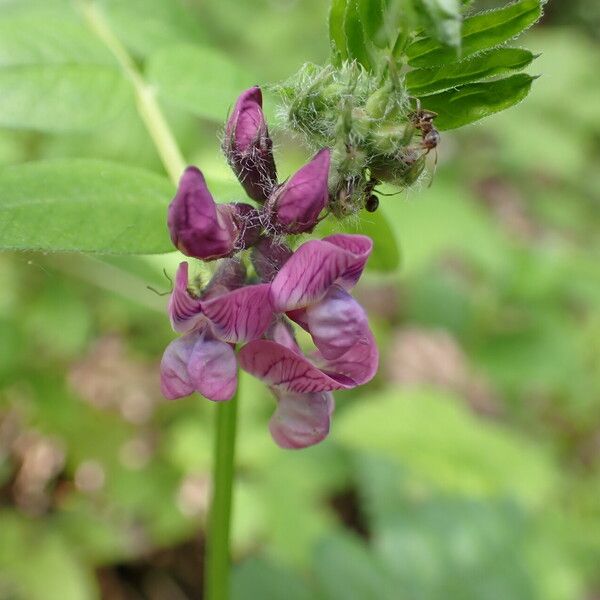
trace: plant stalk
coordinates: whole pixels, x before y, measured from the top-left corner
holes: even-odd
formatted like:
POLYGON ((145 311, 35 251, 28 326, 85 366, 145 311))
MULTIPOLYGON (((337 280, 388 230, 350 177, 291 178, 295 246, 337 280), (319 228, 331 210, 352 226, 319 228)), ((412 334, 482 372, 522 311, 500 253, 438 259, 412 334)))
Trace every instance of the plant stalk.
POLYGON ((238 402, 238 393, 229 401, 216 404, 216 421, 213 472, 213 491, 209 515, 206 548, 204 580, 205 584, 204 595, 205 600, 228 600, 230 591, 230 552, 229 548, 232 505, 235 448, 238 402))

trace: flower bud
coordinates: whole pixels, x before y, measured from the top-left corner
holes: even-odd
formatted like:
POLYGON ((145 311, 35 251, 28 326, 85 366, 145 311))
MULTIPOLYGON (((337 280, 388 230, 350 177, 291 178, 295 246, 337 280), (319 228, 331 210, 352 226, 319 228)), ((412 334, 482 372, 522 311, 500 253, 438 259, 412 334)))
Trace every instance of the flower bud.
POLYGON ((277 182, 276 168, 272 152, 272 143, 262 109, 262 94, 259 87, 253 87, 246 91, 238 98, 232 114, 227 122, 223 144, 223 150, 229 163, 249 197, 259 202, 263 202, 267 199, 277 182))
POLYGON ((275 191, 268 202, 267 212, 271 215, 271 223, 278 231, 288 234, 298 234, 312 231, 318 221, 318 216, 327 204, 328 196, 328 180, 330 161, 330 150, 326 148, 319 151, 311 161, 299 170, 284 184, 275 191))
POLYGON ((258 232, 255 227, 248 225, 258 221, 252 218, 253 208, 246 204, 230 204, 216 205, 209 191, 202 173, 195 167, 188 167, 181 177, 176 195, 168 208, 168 226, 173 244, 185 255, 208 261, 232 255, 256 238, 258 232))

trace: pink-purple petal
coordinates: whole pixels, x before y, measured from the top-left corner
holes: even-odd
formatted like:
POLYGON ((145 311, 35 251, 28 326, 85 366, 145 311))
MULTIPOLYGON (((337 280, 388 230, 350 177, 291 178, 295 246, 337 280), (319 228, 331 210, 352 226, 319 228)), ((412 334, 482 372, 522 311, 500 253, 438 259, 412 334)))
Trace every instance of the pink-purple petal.
POLYGON ((271 284, 271 296, 275 309, 284 312, 308 306, 321 300, 331 285, 337 283, 348 290, 359 279, 372 248, 372 241, 367 236, 339 234, 322 240, 311 240, 302 244, 283 266, 271 284))
POLYGON ((273 314, 273 310, 271 306, 269 291, 269 284, 258 284, 243 287, 206 301, 202 301, 202 310, 204 314, 211 322, 216 335, 222 340, 234 343, 255 339, 261 336, 270 324, 273 314))
POLYGON ((334 406, 333 395, 329 392, 324 392, 305 394, 299 394, 274 390, 278 403, 277 409, 270 421, 269 428, 273 438, 280 447, 288 449, 299 449, 313 445, 321 441, 328 435, 330 428, 331 416, 334 406))
POLYGON ((238 355, 240 367, 269 385, 285 391, 300 393, 310 393, 352 388, 354 383, 343 375, 340 376, 336 373, 327 374, 315 366, 304 356, 291 349, 270 340, 255 340, 250 342, 241 349, 238 355))
POLYGON ((232 347, 228 344, 206 334, 199 336, 189 356, 187 368, 190 380, 195 390, 207 398, 214 401, 223 401, 231 399, 237 387, 237 366, 235 354, 232 347))
POLYGON ((181 262, 176 273, 174 288, 169 300, 168 307, 168 311, 172 326, 174 330, 180 333, 186 333, 192 330, 201 319, 201 304, 200 300, 192 296, 188 290, 188 262, 181 262))

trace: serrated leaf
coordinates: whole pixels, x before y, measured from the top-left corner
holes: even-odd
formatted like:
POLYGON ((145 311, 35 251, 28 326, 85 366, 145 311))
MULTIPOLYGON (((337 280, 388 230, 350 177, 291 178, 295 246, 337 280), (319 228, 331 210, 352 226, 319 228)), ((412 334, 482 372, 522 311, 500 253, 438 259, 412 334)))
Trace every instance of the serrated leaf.
MULTIPOLYGON (((520 0, 499 9, 477 14, 464 20, 461 41, 461 56, 465 57, 494 47, 504 43, 528 28, 540 18, 542 11, 540 0, 520 0)), ((426 37, 412 43, 407 50, 410 65, 416 67, 428 67, 455 62, 458 58, 455 49, 447 47, 439 43, 434 37, 426 37)))
POLYGON ((469 84, 435 94, 423 97, 422 102, 423 108, 436 112, 435 126, 440 130, 454 129, 469 124, 515 105, 526 97, 530 90, 534 77, 524 73, 520 73, 502 79, 469 84))
POLYGON ((251 74, 240 68, 225 55, 213 49, 192 44, 179 44, 162 48, 150 57, 147 69, 148 80, 157 87, 161 96, 173 104, 185 109, 200 117, 222 121, 227 117, 227 113, 242 90, 256 83, 251 74))
POLYGON ((435 39, 445 46, 451 47, 457 50, 460 46, 461 42, 461 33, 462 17, 460 7, 458 0, 413 0, 415 3, 415 8, 423 23, 426 29, 431 35, 435 39))
POLYGON ((358 8, 357 0, 348 0, 344 21, 344 28, 348 58, 357 60, 365 69, 370 70, 374 68, 372 53, 368 45, 369 43, 365 36, 358 8))
POLYGON ((406 83, 411 94, 418 97, 499 75, 515 70, 522 69, 531 63, 536 56, 528 50, 517 48, 498 48, 460 62, 428 69, 416 69, 407 73, 406 83))
POLYGON ((329 15, 329 36, 332 47, 334 58, 337 56, 343 60, 347 59, 346 36, 344 29, 344 22, 347 0, 332 0, 329 15))
POLYGON ((169 252, 172 248, 166 226, 166 208, 174 192, 173 186, 163 177, 141 169, 126 167, 106 161, 61 159, 13 166, 0 170, 0 250, 37 250, 53 252, 89 252, 111 254, 147 254, 169 252))
POLYGON ((119 71, 114 68, 100 65, 62 64, 64 65, 23 65, 0 68, 0 126, 54 132, 89 131, 107 123, 119 115, 131 99, 131 90, 119 71))

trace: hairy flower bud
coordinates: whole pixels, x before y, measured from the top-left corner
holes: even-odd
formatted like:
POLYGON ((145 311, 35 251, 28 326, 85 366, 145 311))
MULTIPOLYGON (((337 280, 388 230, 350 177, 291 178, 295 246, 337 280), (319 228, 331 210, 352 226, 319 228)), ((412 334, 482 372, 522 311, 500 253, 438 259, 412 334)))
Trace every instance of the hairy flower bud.
POLYGON ((168 209, 168 226, 173 243, 183 254, 208 261, 229 256, 253 242, 258 232, 251 224, 258 220, 251 217, 256 210, 246 204, 228 204, 216 205, 209 191, 202 173, 195 167, 188 167, 181 177, 176 195, 168 209))
POLYGON ((319 215, 326 205, 328 198, 328 180, 331 152, 327 147, 318 152, 310 162, 300 169, 284 184, 278 188, 268 200, 267 212, 270 216, 271 223, 278 231, 288 234, 298 234, 312 231, 317 224, 319 215))
POLYGON ((265 202, 277 182, 276 168, 272 152, 272 143, 262 109, 262 94, 259 87, 253 87, 246 91, 238 98, 232 114, 227 122, 223 144, 223 150, 229 163, 249 197, 259 202, 265 202))

